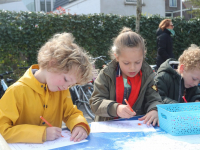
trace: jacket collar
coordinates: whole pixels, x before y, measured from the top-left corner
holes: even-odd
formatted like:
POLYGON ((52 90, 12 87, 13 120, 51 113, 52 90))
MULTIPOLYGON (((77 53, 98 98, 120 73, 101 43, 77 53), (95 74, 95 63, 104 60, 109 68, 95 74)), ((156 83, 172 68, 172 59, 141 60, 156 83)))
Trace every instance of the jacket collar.
MULTIPOLYGON (((103 71, 106 75, 108 75, 111 79, 115 79, 116 75, 117 67, 118 63, 115 59, 111 61, 108 65, 103 71)), ((143 61, 142 68, 141 67, 142 72, 142 76, 144 76, 141 78, 145 79, 146 82, 146 78, 147 80, 148 78, 153 72, 153 71, 146 61, 143 61)))
POLYGON ((34 76, 32 72, 32 69, 39 69, 39 65, 32 65, 19 80, 19 82, 21 82, 26 85, 32 89, 36 92, 40 94, 44 95, 48 89, 47 85, 39 82, 34 76))
POLYGON ((171 58, 169 59, 168 59, 162 64, 161 65, 158 70, 157 73, 165 72, 171 74, 173 78, 181 78, 181 75, 177 73, 177 71, 170 66, 172 65, 168 64, 173 61, 177 61, 175 59, 171 58))
POLYGON ((162 32, 169 34, 170 36, 171 32, 167 29, 163 29, 165 30, 162 32))

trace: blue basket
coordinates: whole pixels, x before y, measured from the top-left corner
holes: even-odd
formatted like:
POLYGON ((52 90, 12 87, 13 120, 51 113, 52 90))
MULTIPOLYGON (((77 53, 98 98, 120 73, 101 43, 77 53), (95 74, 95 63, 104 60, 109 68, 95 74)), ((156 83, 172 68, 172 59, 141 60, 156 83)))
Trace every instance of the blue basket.
POLYGON ((177 135, 175 136, 181 135, 185 135, 200 134, 200 103, 196 102, 192 103, 187 103, 167 104, 161 104, 157 105, 158 111, 159 123, 161 128, 172 135, 177 135))

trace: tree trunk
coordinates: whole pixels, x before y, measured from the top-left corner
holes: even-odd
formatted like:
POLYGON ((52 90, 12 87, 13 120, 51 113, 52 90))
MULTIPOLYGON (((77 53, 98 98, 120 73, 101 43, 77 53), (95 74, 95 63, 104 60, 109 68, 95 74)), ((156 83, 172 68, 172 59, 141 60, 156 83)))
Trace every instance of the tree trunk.
POLYGON ((143 0, 137 0, 137 4, 136 17, 136 26, 135 31, 138 33, 140 33, 140 22, 142 7, 142 2, 141 1, 143 0))

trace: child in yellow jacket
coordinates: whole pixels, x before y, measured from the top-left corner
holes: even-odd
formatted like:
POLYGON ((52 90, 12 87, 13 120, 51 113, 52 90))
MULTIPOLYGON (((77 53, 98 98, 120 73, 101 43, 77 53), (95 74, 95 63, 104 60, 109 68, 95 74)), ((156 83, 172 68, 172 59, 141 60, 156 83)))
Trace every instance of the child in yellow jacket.
POLYGON ((0 101, 0 133, 8 143, 15 143, 19 142, 32 143, 41 143, 45 141, 58 139, 61 135, 61 131, 62 121, 64 121, 69 129, 72 133, 70 141, 80 141, 86 138, 90 132, 90 128, 86 120, 83 116, 83 114, 72 102, 69 89, 72 86, 76 84, 84 84, 92 79, 92 66, 89 61, 89 58, 85 52, 77 45, 73 43, 74 39, 70 33, 64 33, 60 34, 57 34, 40 48, 38 55, 38 65, 32 65, 18 81, 8 88, 6 92, 0 101), (42 116, 54 127, 49 127, 44 121, 39 118, 42 116))

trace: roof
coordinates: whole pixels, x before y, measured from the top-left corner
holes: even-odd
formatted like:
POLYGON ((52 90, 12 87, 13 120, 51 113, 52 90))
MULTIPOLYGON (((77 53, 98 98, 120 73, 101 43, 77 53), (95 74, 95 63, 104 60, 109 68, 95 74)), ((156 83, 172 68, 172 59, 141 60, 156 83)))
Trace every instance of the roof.
POLYGON ((22 0, 1 0, 0 3, 1 4, 9 3, 14 2, 18 2, 22 0))
POLYGON ((70 3, 74 1, 77 1, 75 0, 56 0, 54 6, 53 10, 57 10, 55 9, 58 8, 60 5, 62 7, 69 4, 70 3))

